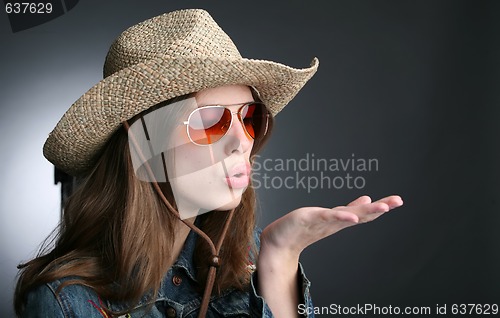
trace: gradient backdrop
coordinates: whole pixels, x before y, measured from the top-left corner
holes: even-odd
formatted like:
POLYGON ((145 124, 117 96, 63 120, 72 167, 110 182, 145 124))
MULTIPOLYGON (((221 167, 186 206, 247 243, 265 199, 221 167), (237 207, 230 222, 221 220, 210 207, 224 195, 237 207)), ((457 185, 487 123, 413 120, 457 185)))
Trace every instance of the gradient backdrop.
MULTIPOLYGON (((260 171, 276 178, 273 185, 260 187, 260 224, 264 226, 289 211, 302 206, 341 206, 365 193, 375 198, 391 194, 401 194, 406 205, 382 217, 375 222, 347 229, 312 246, 303 253, 301 260, 312 283, 313 298, 317 306, 364 304, 401 306, 408 305, 431 306, 460 303, 500 303, 499 127, 500 97, 500 1, 260 1, 238 2, 145 0, 141 1, 82 1, 65 14, 49 22, 24 31, 12 33, 6 13, 0 13, 0 144, 0 237, 0 317, 12 317, 11 302, 17 263, 33 256, 39 244, 57 224, 59 216, 59 186, 53 185, 53 168, 42 156, 42 146, 46 137, 70 104, 101 78, 104 57, 113 39, 127 27, 153 16, 179 8, 206 8, 232 38, 244 56, 278 61, 296 67, 306 67, 315 55, 320 58, 320 68, 316 75, 277 118, 274 134, 260 160, 300 159, 310 157, 329 159, 378 159, 378 169, 370 172, 347 171, 365 181, 361 189, 319 187, 308 192, 303 186, 279 187, 279 180, 297 176, 296 171, 260 171)), ((330 178, 345 177, 346 171, 323 171, 330 178)), ((319 178, 321 171, 299 171, 301 176, 319 178)))

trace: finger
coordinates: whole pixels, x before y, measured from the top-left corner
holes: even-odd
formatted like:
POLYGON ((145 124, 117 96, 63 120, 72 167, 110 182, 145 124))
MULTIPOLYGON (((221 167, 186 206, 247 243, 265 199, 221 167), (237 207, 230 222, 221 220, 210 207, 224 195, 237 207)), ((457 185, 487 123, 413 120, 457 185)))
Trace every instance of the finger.
POLYGON ((403 201, 401 197, 397 195, 391 195, 393 196, 389 196, 376 201, 376 202, 380 202, 384 203, 388 205, 390 209, 393 209, 403 205, 403 201))
POLYGON ((320 221, 323 223, 331 223, 344 222, 356 223, 360 220, 357 215, 349 211, 337 207, 337 208, 330 209, 326 208, 316 211, 316 213, 309 213, 302 215, 302 224, 314 224, 320 221))
POLYGON ((361 224, 370 222, 375 220, 384 214, 386 213, 382 212, 380 213, 373 213, 360 218, 358 223, 361 224))
POLYGON ((401 197, 397 196, 388 196, 372 203, 360 206, 355 207, 356 209, 352 212, 359 216, 359 223, 365 223, 370 222, 378 218, 385 213, 389 211, 402 205, 403 203, 401 197))
POLYGON ((370 214, 382 214, 390 210, 389 205, 384 202, 377 202, 379 201, 361 205, 344 207, 338 207, 337 209, 355 214, 360 220, 367 220, 370 214))
POLYGON ((347 206, 355 206, 359 205, 368 204, 372 202, 371 198, 369 196, 365 195, 364 195, 349 203, 347 206))
POLYGON ((332 208, 331 212, 332 211, 331 215, 335 218, 335 221, 345 222, 352 223, 358 223, 359 221, 359 217, 355 214, 347 211, 337 210, 333 210, 332 208))
POLYGON ((367 223, 372 221, 378 218, 385 213, 390 210, 388 205, 384 203, 380 202, 373 202, 373 203, 357 206, 352 208, 351 212, 357 216, 358 220, 357 224, 367 223))
POLYGON ((368 204, 368 206, 359 206, 360 209, 354 213, 350 211, 334 209, 330 221, 345 223, 343 225, 338 224, 343 228, 357 224, 367 223, 374 220, 382 215, 389 210, 388 206, 384 204, 380 204, 368 204))

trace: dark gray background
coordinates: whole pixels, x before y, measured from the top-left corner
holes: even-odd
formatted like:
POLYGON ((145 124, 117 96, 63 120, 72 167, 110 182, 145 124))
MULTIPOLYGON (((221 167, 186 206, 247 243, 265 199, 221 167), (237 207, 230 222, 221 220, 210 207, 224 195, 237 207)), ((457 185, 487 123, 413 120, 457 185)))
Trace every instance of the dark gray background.
MULTIPOLYGON (((10 307, 16 264, 31 257, 40 242, 58 222, 58 187, 53 186, 52 166, 42 157, 41 148, 47 135, 70 104, 101 78, 104 57, 113 39, 127 27, 158 14, 180 8, 205 8, 232 38, 244 56, 273 60, 297 67, 306 67, 314 55, 320 58, 319 72, 277 118, 274 134, 261 158, 300 158, 314 153, 317 158, 378 158, 379 170, 361 174, 367 182, 363 189, 318 189, 308 193, 303 189, 259 189, 260 222, 263 226, 287 212, 302 206, 341 206, 360 195, 368 194, 375 198, 391 194, 401 194, 406 205, 386 215, 375 222, 347 229, 308 248, 303 254, 301 260, 312 283, 313 298, 317 306, 364 304, 401 306, 408 305, 432 306, 459 303, 500 303, 499 167, 500 1, 275 1, 220 2, 196 1, 116 1, 82 1, 73 9, 59 18, 29 30, 12 34, 5 12, 0 14, 0 106, 0 136, 2 149, 0 153, 1 265, 0 317, 12 316, 10 307)), ((295 174, 289 171, 275 174, 284 177, 295 174)))

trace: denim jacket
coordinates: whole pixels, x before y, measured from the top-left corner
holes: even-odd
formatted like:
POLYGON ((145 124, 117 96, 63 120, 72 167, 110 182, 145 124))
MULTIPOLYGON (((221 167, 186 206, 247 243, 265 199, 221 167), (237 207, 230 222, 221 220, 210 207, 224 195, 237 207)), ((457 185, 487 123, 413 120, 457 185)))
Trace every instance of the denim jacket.
MULTIPOLYGON (((167 273, 162 282, 157 298, 152 306, 145 300, 140 302, 127 314, 120 316, 122 318, 148 317, 152 318, 161 317, 197 317, 202 297, 196 290, 196 279, 194 273, 193 255, 197 234, 191 231, 177 260, 167 273)), ((102 299, 90 288, 80 285, 71 285, 64 287, 56 296, 56 291, 65 278, 41 286, 29 293, 25 309, 21 317, 32 318, 71 318, 75 317, 90 318, 98 318, 109 317, 102 308, 108 308, 113 311, 118 312, 127 309, 118 303, 108 302, 102 299)), ((219 295, 211 297, 206 317, 273 317, 270 309, 263 298, 256 293, 256 278, 257 272, 253 273, 249 290, 243 291, 229 289, 219 295)), ((312 309, 312 304, 309 291, 310 283, 304 274, 302 267, 299 263, 300 276, 302 287, 303 306, 312 309)), ((258 248, 260 245, 260 231, 256 231, 254 235, 258 248)), ((312 313, 307 317, 313 317, 312 313)))

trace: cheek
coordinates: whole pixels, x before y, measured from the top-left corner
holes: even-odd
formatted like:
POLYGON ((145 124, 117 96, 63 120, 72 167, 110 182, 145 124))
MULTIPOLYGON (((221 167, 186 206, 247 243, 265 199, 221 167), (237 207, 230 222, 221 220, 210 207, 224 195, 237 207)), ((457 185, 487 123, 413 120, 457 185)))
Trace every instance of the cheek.
POLYGON ((186 132, 186 128, 184 126, 180 126, 173 131, 171 136, 168 163, 169 173, 171 170, 173 175, 176 175, 175 170, 183 174, 188 173, 200 168, 203 164, 202 162, 205 155, 202 147, 197 146, 190 142, 186 132))
POLYGON ((186 127, 185 125, 181 125, 172 131, 170 144, 171 144, 173 148, 177 148, 182 147, 185 145, 191 144, 191 143, 187 134, 186 127))
POLYGON ((190 145, 184 145, 174 149, 174 159, 172 163, 168 166, 169 177, 178 177, 187 175, 195 173, 205 168, 208 164, 207 162, 203 162, 203 157, 198 153, 197 149, 193 149, 190 145))
POLYGON ((174 178, 190 174, 199 175, 207 175, 209 172, 214 170, 214 167, 221 161, 216 159, 218 151, 211 146, 198 146, 188 141, 187 143, 181 143, 177 142, 177 147, 171 149, 169 161, 167 167, 169 178, 174 178))

